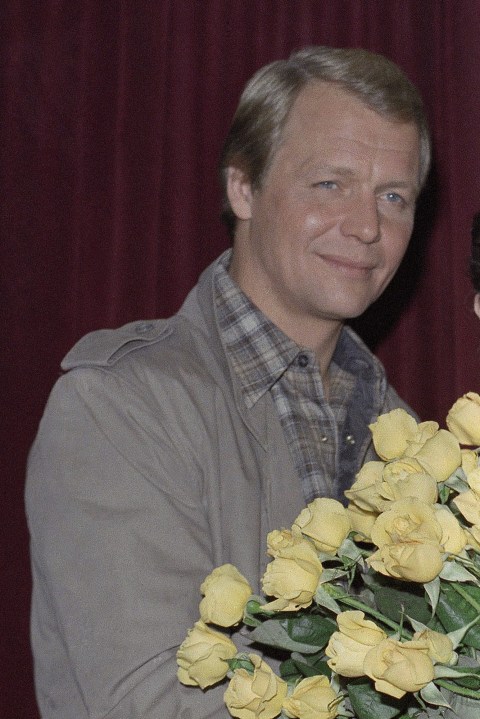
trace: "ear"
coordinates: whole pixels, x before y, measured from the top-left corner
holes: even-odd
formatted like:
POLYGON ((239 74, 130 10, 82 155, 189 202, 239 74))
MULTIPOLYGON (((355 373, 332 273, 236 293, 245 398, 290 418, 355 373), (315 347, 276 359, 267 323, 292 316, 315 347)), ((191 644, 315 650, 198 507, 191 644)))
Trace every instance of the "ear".
POLYGON ((474 311, 478 318, 480 318, 480 293, 476 293, 474 299, 474 311))
POLYGON ((251 183, 244 173, 240 168, 229 166, 227 170, 227 195, 232 209, 239 220, 247 220, 251 219, 252 211, 252 196, 251 183))

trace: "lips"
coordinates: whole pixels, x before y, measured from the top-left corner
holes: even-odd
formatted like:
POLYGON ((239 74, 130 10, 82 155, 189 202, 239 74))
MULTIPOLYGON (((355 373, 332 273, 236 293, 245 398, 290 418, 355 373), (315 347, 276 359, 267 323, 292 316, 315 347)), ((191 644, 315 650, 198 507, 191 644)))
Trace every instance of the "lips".
POLYGON ((372 261, 359 261, 348 257, 333 255, 323 255, 319 255, 320 259, 332 268, 337 270, 348 276, 357 277, 364 277, 370 273, 376 266, 372 261))

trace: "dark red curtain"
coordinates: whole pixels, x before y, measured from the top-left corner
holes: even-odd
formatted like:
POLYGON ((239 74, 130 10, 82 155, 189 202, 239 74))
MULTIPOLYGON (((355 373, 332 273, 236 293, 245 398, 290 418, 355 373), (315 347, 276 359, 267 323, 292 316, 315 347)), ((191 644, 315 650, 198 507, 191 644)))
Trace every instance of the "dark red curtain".
POLYGON ((470 218, 480 206, 480 0, 97 0, 10 0, 0 4, 0 196, 2 344, 1 350, 3 457, 1 630, 0 716, 30 719, 36 718, 28 634, 30 586, 27 531, 24 518, 23 489, 26 455, 63 355, 84 332, 141 318, 167 315, 176 310, 201 271, 229 242, 218 218, 219 199, 216 166, 219 149, 244 81, 261 65, 306 44, 361 46, 384 53, 402 66, 424 94, 435 144, 435 165, 431 183, 420 208, 417 230, 402 272, 380 305, 360 322, 360 330, 381 356, 397 389, 425 419, 443 420, 448 408, 461 392, 480 389, 479 367, 480 329, 474 318, 467 269, 470 218))

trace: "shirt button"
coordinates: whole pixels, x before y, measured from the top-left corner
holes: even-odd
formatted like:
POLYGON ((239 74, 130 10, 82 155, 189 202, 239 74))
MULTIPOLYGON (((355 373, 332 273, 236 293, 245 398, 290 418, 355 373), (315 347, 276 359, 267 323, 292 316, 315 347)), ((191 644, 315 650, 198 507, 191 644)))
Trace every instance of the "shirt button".
POLYGON ((353 445, 355 444, 355 439, 353 435, 350 434, 345 437, 346 444, 353 445))
POLYGON ((135 327, 135 332, 138 334, 145 334, 149 332, 153 329, 153 323, 149 322, 139 322, 135 327))
POLYGON ((298 360, 297 358, 298 365, 302 368, 308 367, 309 361, 308 355, 302 353, 298 355, 298 360))
POLYGON ((323 435, 320 439, 321 442, 323 443, 327 442, 328 438, 326 435, 323 435))

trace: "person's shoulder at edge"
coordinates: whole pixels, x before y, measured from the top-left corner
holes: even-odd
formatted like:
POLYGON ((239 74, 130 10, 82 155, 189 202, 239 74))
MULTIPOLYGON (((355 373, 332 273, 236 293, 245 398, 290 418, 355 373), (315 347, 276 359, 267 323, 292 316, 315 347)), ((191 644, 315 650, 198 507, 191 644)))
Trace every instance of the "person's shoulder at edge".
POLYGON ((114 365, 123 357, 138 349, 144 348, 157 343, 172 333, 173 325, 172 318, 159 320, 142 320, 129 323, 115 329, 102 329, 90 332, 77 341, 61 362, 61 368, 66 371, 83 366, 96 367, 109 367, 114 365))
POLYGON ((205 319, 205 314, 210 315, 212 310, 205 306, 199 298, 199 289, 202 285, 209 296, 214 263, 203 271, 198 284, 192 289, 179 311, 168 318, 156 319, 139 319, 115 328, 94 330, 81 337, 68 352, 61 363, 61 369, 65 372, 77 368, 112 368, 119 364, 123 364, 121 360, 128 357, 143 358, 153 355, 148 348, 160 347, 164 360, 171 353, 174 362, 182 356, 189 356, 195 362, 195 347, 206 344, 212 349, 211 329, 205 319))

